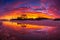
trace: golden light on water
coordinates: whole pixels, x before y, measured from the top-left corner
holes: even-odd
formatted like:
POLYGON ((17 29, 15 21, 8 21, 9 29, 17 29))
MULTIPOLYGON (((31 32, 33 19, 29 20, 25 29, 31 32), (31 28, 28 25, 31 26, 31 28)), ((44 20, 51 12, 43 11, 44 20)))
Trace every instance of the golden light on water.
POLYGON ((3 21, 3 26, 10 28, 17 31, 23 28, 25 28, 29 30, 29 29, 38 30, 38 29, 44 31, 53 31, 51 30, 55 29, 55 27, 43 26, 30 24, 25 24, 13 22, 5 21, 3 21))

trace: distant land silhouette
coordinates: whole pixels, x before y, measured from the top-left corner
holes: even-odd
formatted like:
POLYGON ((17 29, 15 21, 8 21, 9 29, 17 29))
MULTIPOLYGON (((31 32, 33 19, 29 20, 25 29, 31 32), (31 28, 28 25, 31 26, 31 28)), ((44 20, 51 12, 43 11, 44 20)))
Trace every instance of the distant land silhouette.
POLYGON ((47 18, 38 18, 32 19, 34 18, 22 18, 18 17, 17 19, 10 19, 13 20, 50 20, 47 18))
POLYGON ((56 18, 56 19, 53 20, 55 21, 60 21, 60 18, 56 18))
POLYGON ((0 21, 9 21, 6 19, 0 19, 0 21))

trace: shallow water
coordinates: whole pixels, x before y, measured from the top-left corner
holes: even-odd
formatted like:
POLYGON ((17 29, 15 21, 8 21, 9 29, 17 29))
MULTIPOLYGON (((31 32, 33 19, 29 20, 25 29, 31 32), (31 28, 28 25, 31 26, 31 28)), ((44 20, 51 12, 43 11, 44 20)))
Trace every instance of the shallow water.
POLYGON ((0 21, 0 40, 58 40, 60 37, 60 25, 59 24, 60 22, 56 21, 0 21))

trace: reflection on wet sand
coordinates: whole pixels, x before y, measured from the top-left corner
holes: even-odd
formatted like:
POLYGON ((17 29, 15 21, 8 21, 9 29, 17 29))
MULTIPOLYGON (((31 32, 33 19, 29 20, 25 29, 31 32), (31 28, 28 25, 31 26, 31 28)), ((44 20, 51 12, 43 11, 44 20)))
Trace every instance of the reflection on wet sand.
POLYGON ((17 31, 22 29, 23 28, 27 29, 25 30, 30 30, 30 28, 33 32, 33 30, 42 31, 53 31, 51 30, 55 29, 55 27, 43 26, 38 25, 26 24, 22 23, 24 24, 20 23, 7 21, 3 21, 3 26, 5 26, 9 28, 13 29, 17 31))
POLYGON ((54 40, 59 38, 60 36, 60 32, 58 27, 53 26, 49 26, 41 25, 43 26, 39 25, 34 25, 30 23, 31 24, 22 23, 21 24, 19 20, 19 22, 7 21, 1 21, 2 23, 2 25, 0 25, 1 26, 0 29, 1 27, 0 32, 1 30, 0 35, 2 38, 0 39, 4 39, 5 40, 5 39, 9 40, 9 39, 14 38, 11 40, 15 39, 14 40, 54 40), (7 38, 8 36, 8 39, 7 38), (53 38, 54 39, 52 39, 52 38, 53 38))

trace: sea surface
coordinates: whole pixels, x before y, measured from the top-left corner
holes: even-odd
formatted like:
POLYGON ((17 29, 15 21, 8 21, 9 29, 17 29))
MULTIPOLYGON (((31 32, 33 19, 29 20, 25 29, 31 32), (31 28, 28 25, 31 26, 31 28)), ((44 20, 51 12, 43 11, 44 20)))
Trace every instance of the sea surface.
POLYGON ((60 21, 46 20, 18 20, 20 21, 15 20, 13 21, 0 21, 0 40, 60 40, 60 21))

